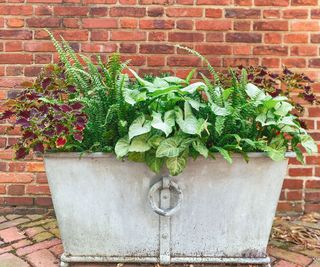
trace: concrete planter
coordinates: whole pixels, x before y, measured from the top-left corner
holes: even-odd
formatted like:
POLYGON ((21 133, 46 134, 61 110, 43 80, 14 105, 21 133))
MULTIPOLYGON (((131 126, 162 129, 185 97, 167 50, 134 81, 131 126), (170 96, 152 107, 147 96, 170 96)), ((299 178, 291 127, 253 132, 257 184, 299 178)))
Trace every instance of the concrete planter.
POLYGON ((96 153, 87 155, 80 158, 78 153, 57 153, 45 155, 45 164, 65 251, 62 257, 62 266, 67 266, 69 262, 143 262, 167 264, 172 263, 228 263, 269 264, 269 259, 265 253, 275 211, 288 161, 275 162, 260 153, 250 153, 250 160, 247 164, 239 155, 235 155, 233 164, 229 164, 219 156, 216 160, 199 159, 195 161, 190 159, 187 167, 180 176, 169 177, 165 171, 160 175, 155 175, 145 164, 117 160, 113 155, 96 153))

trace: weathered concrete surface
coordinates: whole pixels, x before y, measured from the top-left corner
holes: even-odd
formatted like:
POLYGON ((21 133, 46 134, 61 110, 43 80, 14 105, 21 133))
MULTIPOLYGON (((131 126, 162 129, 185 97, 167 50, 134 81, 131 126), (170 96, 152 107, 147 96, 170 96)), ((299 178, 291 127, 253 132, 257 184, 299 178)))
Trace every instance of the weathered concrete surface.
MULTIPOLYGON (((59 259, 63 251, 63 247, 59 238, 59 232, 55 219, 51 217, 33 216, 18 216, 0 216, 1 221, 0 225, 0 229, 7 230, 5 233, 8 242, 4 242, 0 234, 0 267, 58 267, 59 259), (39 240, 35 237, 40 234, 44 237, 39 240)), ((287 242, 281 242, 274 240, 270 240, 268 250, 273 262, 271 266, 280 267, 320 267, 320 249, 305 249, 287 242)), ((153 267, 156 265, 150 264, 141 265, 137 264, 82 264, 78 263, 70 266, 74 267, 153 267)), ((297 225, 303 225, 307 230, 308 227, 317 228, 319 224, 291 221, 288 224, 297 225)), ((227 265, 206 265, 172 265, 172 267, 187 267, 191 266, 212 267, 224 267, 227 265)), ((242 267, 254 267, 251 265, 242 265, 242 267)))

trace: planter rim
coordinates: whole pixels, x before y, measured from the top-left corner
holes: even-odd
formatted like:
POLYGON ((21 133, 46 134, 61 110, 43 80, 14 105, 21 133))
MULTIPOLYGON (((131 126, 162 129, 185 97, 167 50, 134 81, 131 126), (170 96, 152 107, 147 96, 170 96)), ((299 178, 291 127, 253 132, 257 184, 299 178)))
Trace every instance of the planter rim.
MULTIPOLYGON (((45 158, 114 158, 116 157, 113 153, 109 153, 97 152, 91 153, 71 152, 46 152, 44 155, 45 158)), ((267 154, 264 152, 250 152, 246 154, 248 154, 249 158, 262 158, 260 157, 268 158, 267 154)), ((288 158, 293 158, 297 155, 296 154, 295 152, 286 152, 285 157, 288 158)), ((235 153, 231 156, 234 157, 241 157, 243 156, 239 153, 235 153)), ((219 154, 214 155, 219 158, 219 157, 223 157, 219 154)))

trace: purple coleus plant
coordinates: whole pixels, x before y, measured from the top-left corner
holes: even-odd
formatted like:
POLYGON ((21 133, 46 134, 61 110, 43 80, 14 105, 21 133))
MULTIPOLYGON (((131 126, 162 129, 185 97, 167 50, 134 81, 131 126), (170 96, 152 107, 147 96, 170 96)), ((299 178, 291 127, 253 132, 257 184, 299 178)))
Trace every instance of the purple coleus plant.
POLYGON ((7 101, 6 105, 8 109, 0 116, 0 120, 11 119, 12 125, 9 129, 16 126, 20 126, 22 136, 13 147, 16 153, 16 158, 19 159, 23 158, 31 152, 43 153, 46 151, 65 151, 79 145, 83 138, 83 134, 87 121, 87 115, 83 112, 84 106, 80 101, 76 100, 76 96, 80 96, 76 92, 76 88, 65 79, 65 67, 61 64, 52 64, 45 67, 34 83, 28 82, 23 83, 25 89, 20 92, 15 99, 11 99, 7 101))

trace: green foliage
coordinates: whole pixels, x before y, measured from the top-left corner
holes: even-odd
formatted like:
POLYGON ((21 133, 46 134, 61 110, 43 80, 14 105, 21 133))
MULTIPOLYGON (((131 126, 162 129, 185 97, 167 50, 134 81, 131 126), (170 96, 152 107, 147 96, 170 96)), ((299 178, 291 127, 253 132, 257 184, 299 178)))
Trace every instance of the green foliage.
MULTIPOLYGON (((149 76, 142 78, 134 70, 130 70, 135 79, 131 80, 123 71, 127 64, 121 62, 119 54, 114 54, 105 61, 98 56, 95 61, 75 53, 65 40, 60 45, 49 32, 67 74, 59 79, 75 86, 71 101, 79 102, 86 117, 85 124, 81 130, 81 137, 71 149, 67 141, 62 146, 66 151, 101 152, 114 152, 118 158, 126 158, 131 161, 144 162, 154 171, 158 172, 165 166, 172 175, 177 175, 183 171, 190 157, 195 159, 200 156, 213 158, 217 152, 230 163, 232 162, 232 153, 239 153, 248 161, 248 152, 264 152, 274 160, 284 160, 285 152, 291 149, 296 152, 298 160, 303 160, 300 144, 309 153, 315 152, 317 147, 312 139, 300 125, 298 117, 292 114, 295 104, 286 95, 271 96, 269 87, 259 87, 250 80, 252 73, 246 69, 236 70, 230 69, 227 77, 216 72, 207 60, 197 52, 180 46, 205 62, 213 79, 207 77, 201 73, 202 81, 192 82, 195 69, 184 79, 166 74, 159 77, 149 76)), ((47 98, 38 101, 52 101, 47 98)))

